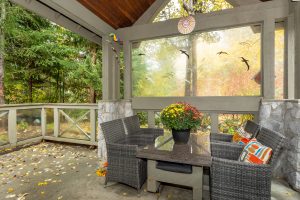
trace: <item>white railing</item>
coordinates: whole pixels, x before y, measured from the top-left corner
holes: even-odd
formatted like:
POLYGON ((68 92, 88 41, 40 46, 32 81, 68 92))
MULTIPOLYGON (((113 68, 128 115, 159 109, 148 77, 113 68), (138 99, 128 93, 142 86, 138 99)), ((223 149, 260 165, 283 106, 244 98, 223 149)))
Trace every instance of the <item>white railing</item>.
POLYGON ((4 105, 0 106, 0 148, 7 148, 26 144, 36 142, 43 140, 48 140, 74 143, 78 144, 97 145, 97 120, 96 113, 98 108, 96 104, 22 104, 18 105, 4 105))

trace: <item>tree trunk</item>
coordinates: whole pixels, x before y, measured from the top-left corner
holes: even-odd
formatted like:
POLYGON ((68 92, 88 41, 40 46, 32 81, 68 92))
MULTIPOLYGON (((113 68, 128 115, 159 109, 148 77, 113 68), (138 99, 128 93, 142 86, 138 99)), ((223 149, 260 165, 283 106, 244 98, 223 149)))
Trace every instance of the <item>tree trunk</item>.
POLYGON ((187 57, 186 65, 186 69, 185 84, 185 96, 191 96, 191 69, 189 60, 187 57))
POLYGON ((191 61, 192 77, 192 84, 191 88, 192 96, 197 96, 197 37, 195 34, 193 37, 192 35, 192 39, 191 54, 191 61))
POLYGON ((33 103, 33 80, 32 76, 30 76, 29 83, 29 97, 30 103, 33 103))
POLYGON ((56 102, 60 102, 60 90, 59 81, 60 75, 60 71, 58 70, 56 78, 56 99, 57 97, 56 102))
POLYGON ((185 92, 185 96, 197 96, 197 36, 193 35, 189 35, 188 40, 188 44, 187 46, 189 57, 187 57, 186 68, 185 92))
POLYGON ((5 2, 4 0, 0 0, 1 5, 0 22, 0 104, 4 104, 5 103, 4 94, 4 51, 5 43, 4 45, 5 40, 4 31, 4 22, 6 17, 6 13, 5 2))
MULTIPOLYGON (((91 48, 90 52, 91 50, 91 66, 94 67, 97 63, 97 45, 93 44, 92 44, 91 48)), ((90 103, 96 103, 96 93, 93 85, 91 85, 89 86, 90 96, 90 103)))

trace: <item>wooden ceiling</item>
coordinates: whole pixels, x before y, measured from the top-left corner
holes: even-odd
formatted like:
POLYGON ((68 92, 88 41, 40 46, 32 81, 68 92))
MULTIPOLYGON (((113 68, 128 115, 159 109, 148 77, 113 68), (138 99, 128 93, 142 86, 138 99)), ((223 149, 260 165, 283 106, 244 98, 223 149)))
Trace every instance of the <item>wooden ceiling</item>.
MULTIPOLYGON (((76 0, 80 3, 100 18, 111 26, 116 29, 131 26, 139 19, 142 15, 156 0, 76 0)), ((263 2, 270 1, 272 0, 259 0, 263 2)))
POLYGON ((130 26, 134 24, 139 18, 152 4, 156 0, 76 0, 84 6, 111 26, 116 29, 130 26))

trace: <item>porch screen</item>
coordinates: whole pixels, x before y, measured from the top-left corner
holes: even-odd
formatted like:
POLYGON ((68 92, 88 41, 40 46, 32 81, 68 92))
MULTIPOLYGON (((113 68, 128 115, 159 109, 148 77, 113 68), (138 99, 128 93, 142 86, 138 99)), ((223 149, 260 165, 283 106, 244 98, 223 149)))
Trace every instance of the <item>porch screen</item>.
POLYGON ((133 44, 132 60, 133 72, 133 96, 154 96, 158 97, 169 96, 261 96, 260 74, 261 66, 261 26, 258 24, 248 26, 238 27, 228 29, 198 33, 194 33, 187 36, 183 35, 137 42, 133 44))

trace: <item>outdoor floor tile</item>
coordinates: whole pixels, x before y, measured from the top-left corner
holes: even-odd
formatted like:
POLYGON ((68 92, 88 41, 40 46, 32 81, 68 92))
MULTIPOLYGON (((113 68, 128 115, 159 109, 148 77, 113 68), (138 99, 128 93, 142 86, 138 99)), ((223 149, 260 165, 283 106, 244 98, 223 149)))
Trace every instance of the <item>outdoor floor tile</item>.
MULTIPOLYGON (((37 145, 32 146, 8 153, 0 152, 0 199, 23 200, 122 200, 180 200, 188 200, 192 199, 192 189, 163 184, 161 193, 158 194, 146 192, 146 183, 138 195, 136 189, 123 184, 113 183, 109 183, 110 186, 105 188, 101 183, 100 178, 96 174, 96 170, 99 164, 99 160, 97 156, 97 150, 83 146, 79 146, 45 142, 37 145)), ((272 187, 272 200, 293 200, 300 199, 300 195, 296 192, 288 187, 285 182, 278 180, 274 180, 272 187)), ((209 199, 209 195, 208 191, 204 191, 204 199, 209 199)))

